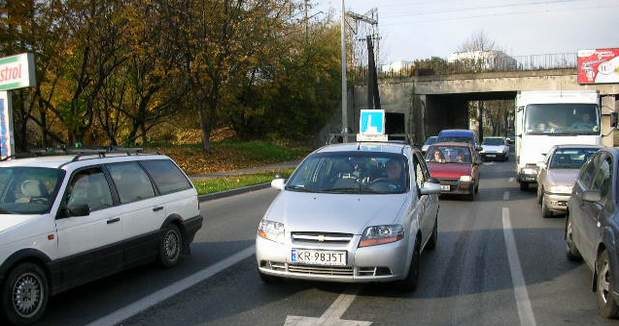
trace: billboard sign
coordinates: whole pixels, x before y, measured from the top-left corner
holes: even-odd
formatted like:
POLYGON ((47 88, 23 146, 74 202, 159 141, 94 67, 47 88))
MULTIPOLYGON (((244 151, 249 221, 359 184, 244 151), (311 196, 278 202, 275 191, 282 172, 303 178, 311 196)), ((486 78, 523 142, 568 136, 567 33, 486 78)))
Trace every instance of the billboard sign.
POLYGON ((596 84, 619 83, 619 48, 605 48, 607 49, 582 50, 578 51, 578 84, 596 84))
POLYGON ((13 150, 14 148, 13 123, 10 101, 10 94, 6 91, 0 91, 0 158, 5 158, 14 154, 13 150))
POLYGON ((32 53, 25 53, 23 54, 0 58, 0 91, 10 90, 35 86, 35 74, 34 57, 32 53))

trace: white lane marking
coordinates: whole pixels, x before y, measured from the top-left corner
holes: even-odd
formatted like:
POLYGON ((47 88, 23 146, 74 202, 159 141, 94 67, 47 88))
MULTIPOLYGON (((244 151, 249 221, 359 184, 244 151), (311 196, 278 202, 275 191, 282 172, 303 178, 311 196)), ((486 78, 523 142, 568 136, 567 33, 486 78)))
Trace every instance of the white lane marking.
POLYGON ((526 286, 518 254, 514 235, 510 219, 510 212, 507 207, 503 207, 502 210, 503 230, 510 268, 515 297, 520 321, 520 325, 535 326, 536 324, 535 318, 533 313, 526 286))
POLYGON ((357 291, 350 293, 342 293, 319 318, 298 316, 287 316, 284 326, 314 326, 318 325, 325 326, 334 326, 338 325, 347 326, 369 326, 373 322, 363 321, 344 320, 340 319, 355 299, 357 291))
POLYGON ((108 315, 89 323, 87 326, 110 326, 118 324, 127 319, 193 286, 213 276, 226 269, 251 256, 255 253, 255 246, 251 246, 224 259, 183 279, 176 282, 149 295, 108 315))
POLYGON ((509 201, 510 197, 510 193, 509 191, 505 191, 503 195, 503 200, 505 201, 509 201))
POLYGON ((486 165, 490 165, 489 166, 497 164, 493 161, 489 162, 487 162, 486 165))
POLYGON ((514 182, 515 180, 515 178, 514 177, 510 177, 508 181, 510 182, 514 182))

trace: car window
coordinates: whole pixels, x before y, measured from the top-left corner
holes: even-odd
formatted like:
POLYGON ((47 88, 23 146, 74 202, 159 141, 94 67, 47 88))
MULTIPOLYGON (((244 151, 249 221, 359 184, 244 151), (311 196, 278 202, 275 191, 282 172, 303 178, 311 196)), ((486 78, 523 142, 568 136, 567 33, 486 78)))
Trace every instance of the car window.
POLYGON ((191 187, 190 183, 177 166, 171 160, 149 160, 141 162, 142 166, 148 171, 159 191, 163 195, 192 188, 191 187))
POLYGON ((426 155, 426 160, 435 163, 474 163, 474 157, 468 147, 458 146, 434 146, 429 149, 426 155))
POLYGON ((113 206, 113 201, 109 185, 103 171, 99 168, 90 168, 92 169, 82 170, 76 173, 71 179, 69 187, 67 189, 67 194, 65 198, 66 202, 66 207, 74 207, 83 205, 87 205, 91 212, 107 208, 113 206))
POLYGON ((123 204, 154 197, 154 192, 153 187, 147 175, 137 162, 131 162, 127 163, 119 163, 106 165, 110 173, 119 195, 120 202, 123 204))
POLYGON ((419 189, 421 189, 426 181, 427 180, 426 175, 424 171, 423 161, 419 159, 419 155, 415 154, 413 158, 413 164, 415 177, 415 181, 418 188, 419 189))
POLYGON ((585 190, 590 188, 592 183, 595 172, 595 163, 599 155, 595 155, 582 167, 579 178, 579 182, 581 183, 585 190))
POLYGON ((604 203, 609 195, 612 183, 611 172, 612 162, 611 158, 605 155, 600 161, 597 169, 591 188, 592 191, 599 191, 602 199, 601 202, 604 203))
POLYGON ((64 175, 64 171, 57 169, 33 167, 2 167, 0 170, 0 214, 41 214, 50 210, 51 205, 54 201, 57 189, 64 175))
POLYGON ((554 169, 580 169, 585 161, 599 150, 596 148, 559 148, 554 151, 549 157, 550 161, 548 164, 549 168, 554 169))

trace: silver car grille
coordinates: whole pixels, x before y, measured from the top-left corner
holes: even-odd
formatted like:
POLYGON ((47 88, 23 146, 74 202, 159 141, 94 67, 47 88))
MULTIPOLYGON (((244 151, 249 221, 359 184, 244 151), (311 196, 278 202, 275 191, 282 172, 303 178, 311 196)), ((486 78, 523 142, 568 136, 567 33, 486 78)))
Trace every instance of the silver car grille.
POLYGON ((353 234, 345 233, 335 233, 313 232, 293 232, 292 237, 293 241, 307 242, 312 243, 332 243, 345 244, 350 242, 353 238, 353 234))
POLYGON ((288 265, 288 272, 293 273, 311 275, 324 275, 347 276, 353 276, 354 271, 352 267, 319 266, 297 265, 288 265))

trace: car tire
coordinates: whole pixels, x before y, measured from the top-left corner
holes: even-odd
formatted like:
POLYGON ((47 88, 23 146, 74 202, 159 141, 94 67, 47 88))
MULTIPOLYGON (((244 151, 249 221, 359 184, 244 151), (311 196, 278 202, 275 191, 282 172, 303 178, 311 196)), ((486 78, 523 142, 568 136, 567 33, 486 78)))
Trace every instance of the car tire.
POLYGON ((420 256, 421 258, 420 249, 420 240, 415 245, 412 259, 410 264, 408 273, 405 279, 401 280, 402 281, 395 282, 396 287, 405 291, 410 292, 414 291, 417 287, 419 275, 420 267, 420 256))
POLYGON ((547 206, 545 198, 542 198, 541 209, 543 218, 549 218, 553 217, 552 209, 551 211, 547 206))
POLYGON ((612 294, 612 290, 614 287, 614 278, 612 274, 612 267, 611 267, 607 251, 605 249, 599 256, 596 262, 596 297, 598 305, 598 310, 601 316, 605 318, 617 318, 619 315, 619 308, 612 294))
POLYGON ((41 267, 33 263, 22 263, 11 270, 8 275, 2 287, 2 296, 1 298, 2 314, 9 324, 18 325, 30 325, 40 319, 45 312, 49 297, 49 287, 46 274, 41 267))
POLYGON ((428 242, 426 246, 429 250, 433 250, 436 248, 438 241, 438 218, 435 218, 435 224, 432 233, 428 242))
POLYGON ((528 183, 524 182, 520 182, 519 184, 521 192, 522 191, 528 191, 529 187, 528 183))
POLYGON ((539 186, 537 192, 537 201, 540 206, 542 205, 543 195, 543 187, 539 186))
POLYGON ((159 252, 159 256, 158 260, 161 266, 168 268, 172 267, 178 264, 180 260, 183 244, 183 238, 181 233, 179 229, 175 224, 169 224, 162 229, 162 235, 160 241, 159 252))
POLYGON ((573 227, 568 213, 566 220, 565 234, 566 248, 566 255, 568 260, 577 262, 582 261, 582 257, 573 239, 573 227))

